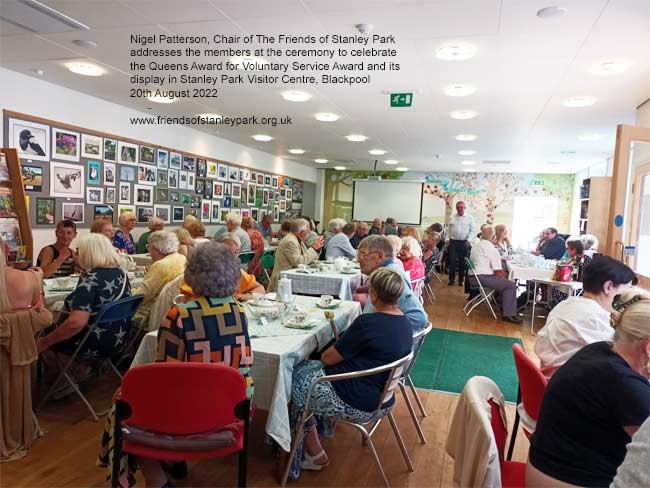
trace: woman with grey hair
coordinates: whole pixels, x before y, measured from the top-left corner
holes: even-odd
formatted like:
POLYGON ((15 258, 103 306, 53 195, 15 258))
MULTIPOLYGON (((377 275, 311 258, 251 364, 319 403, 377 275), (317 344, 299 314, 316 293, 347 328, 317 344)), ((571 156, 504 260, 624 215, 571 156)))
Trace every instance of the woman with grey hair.
POLYGON ((241 215, 232 212, 227 214, 226 219, 226 223, 227 231, 235 235, 240 239, 241 245, 240 252, 251 252, 251 241, 250 237, 246 231, 241 227, 242 220, 241 215))
POLYGON ((598 251, 599 240, 595 235, 591 234, 584 234, 580 236, 580 238, 583 244, 584 250, 584 254, 592 258, 594 253, 598 251))
POLYGON ((148 324, 149 315, 153 306, 163 287, 185 271, 186 257, 178 252, 179 244, 178 238, 173 232, 163 231, 155 231, 148 237, 147 249, 152 259, 153 263, 149 268, 140 286, 134 290, 134 294, 143 294, 144 298, 133 319, 142 324, 148 324))
POLYGON ((341 231, 346 224, 347 223, 344 219, 340 218, 332 218, 328 223, 328 229, 325 235, 325 239, 324 243, 325 247, 326 247, 332 237, 341 232, 341 231))
POLYGON ((136 254, 142 254, 147 253, 147 243, 148 239, 152 232, 164 230, 165 222, 161 219, 157 217, 150 217, 148 224, 148 231, 143 233, 138 240, 136 247, 136 254))

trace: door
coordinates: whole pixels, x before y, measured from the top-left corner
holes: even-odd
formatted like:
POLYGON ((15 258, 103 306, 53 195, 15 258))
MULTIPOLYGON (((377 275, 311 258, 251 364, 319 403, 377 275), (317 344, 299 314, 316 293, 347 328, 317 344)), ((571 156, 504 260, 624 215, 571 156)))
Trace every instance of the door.
POLYGON ((626 242, 628 246, 635 246, 634 254, 627 257, 626 261, 635 271, 646 285, 650 283, 650 162, 645 163, 632 166, 632 176, 631 180, 633 185, 631 190, 630 215, 632 216, 626 242))

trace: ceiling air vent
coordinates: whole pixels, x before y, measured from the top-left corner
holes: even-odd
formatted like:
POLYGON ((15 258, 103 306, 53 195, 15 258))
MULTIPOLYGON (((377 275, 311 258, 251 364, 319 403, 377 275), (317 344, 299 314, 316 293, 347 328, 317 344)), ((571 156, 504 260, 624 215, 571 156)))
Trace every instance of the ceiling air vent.
POLYGON ((67 32, 81 30, 89 30, 90 27, 36 0, 13 0, 5 1, 3 0, 0 15, 1 18, 11 23, 31 31, 35 33, 46 34, 67 32))
POLYGON ((483 159, 482 164, 489 165, 507 165, 511 164, 511 161, 507 160, 484 160, 483 159))

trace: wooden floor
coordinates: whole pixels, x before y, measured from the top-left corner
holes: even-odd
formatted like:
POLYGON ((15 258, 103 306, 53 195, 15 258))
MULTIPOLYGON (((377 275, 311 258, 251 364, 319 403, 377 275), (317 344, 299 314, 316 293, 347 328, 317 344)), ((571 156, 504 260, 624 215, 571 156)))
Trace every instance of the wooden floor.
MULTIPOLYGON (((27 457, 17 461, 0 465, 0 487, 77 487, 104 486, 105 471, 95 467, 95 458, 103 423, 93 423, 79 401, 71 398, 51 403, 39 415, 39 420, 48 434, 35 442, 27 457)), ((429 415, 422 422, 428 443, 420 444, 408 413, 399 393, 395 412, 397 422, 415 466, 415 472, 409 473, 387 422, 382 424, 373 438, 391 485, 397 487, 404 486, 453 487, 453 461, 445 452, 444 448, 448 430, 457 399, 455 395, 421 390, 420 394, 429 415)), ((341 425, 333 438, 325 442, 331 465, 321 472, 304 472, 299 480, 289 486, 381 486, 381 480, 366 448, 361 445, 360 435, 350 428, 341 425)), ((459 286, 449 287, 445 283, 433 285, 438 301, 426 308, 434 327, 471 332, 522 338, 527 351, 536 360, 532 351, 534 339, 528 330, 528 321, 522 326, 496 321, 481 306, 467 319, 461 311, 466 299, 459 286)), ((264 442, 265 414, 258 411, 252 425, 249 471, 249 485, 260 487, 277 486, 277 467, 270 448, 264 442)), ((236 458, 203 461, 193 466, 187 479, 173 481, 176 486, 199 487, 236 485, 236 458)), ((104 388, 92 391, 90 396, 103 407, 107 405, 116 382, 104 388)), ((529 442, 520 431, 513 460, 526 461, 529 442)), ((507 411, 510 429, 514 418, 514 405, 508 405, 507 411)), ((145 485, 138 473, 138 486, 145 485)))

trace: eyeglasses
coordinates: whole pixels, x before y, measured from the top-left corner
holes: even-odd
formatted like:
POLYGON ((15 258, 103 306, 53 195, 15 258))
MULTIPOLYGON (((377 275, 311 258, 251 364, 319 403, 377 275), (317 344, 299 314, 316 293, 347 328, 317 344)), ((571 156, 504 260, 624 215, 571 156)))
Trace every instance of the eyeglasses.
POLYGON ((377 253, 380 251, 376 250, 369 250, 371 251, 359 252, 358 254, 358 258, 364 258, 369 255, 373 253, 377 253))

